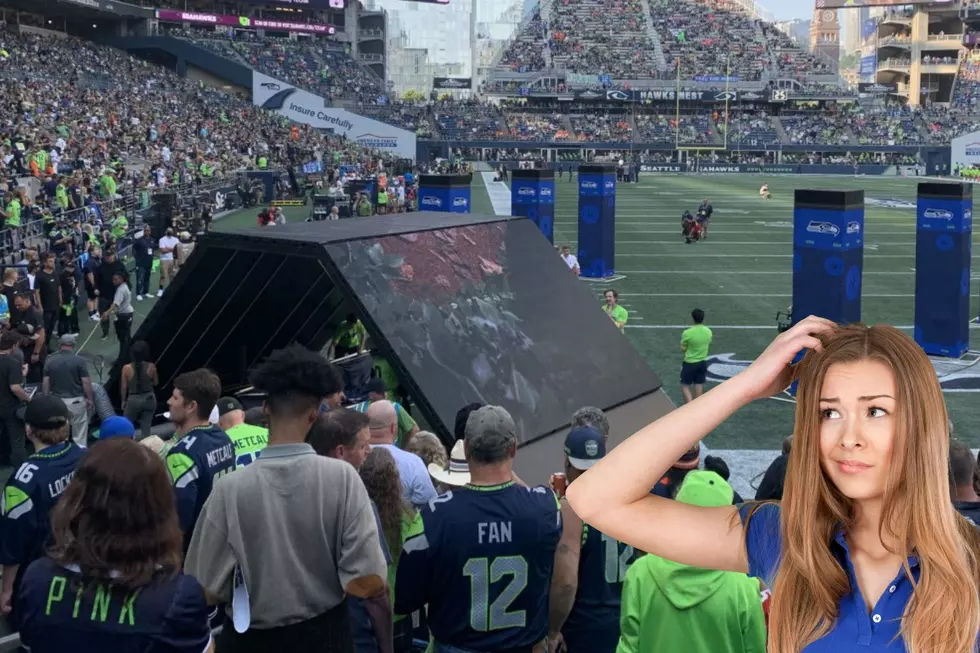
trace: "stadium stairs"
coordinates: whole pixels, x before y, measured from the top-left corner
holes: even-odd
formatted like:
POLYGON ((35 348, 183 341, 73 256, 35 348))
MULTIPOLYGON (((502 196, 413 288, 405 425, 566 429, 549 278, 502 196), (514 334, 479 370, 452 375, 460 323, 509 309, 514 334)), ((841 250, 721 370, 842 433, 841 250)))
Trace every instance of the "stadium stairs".
POLYGON ((646 24, 648 37, 653 46, 654 53, 657 69, 663 73, 667 70, 666 58, 664 54, 660 36, 651 19, 652 13, 649 0, 641 0, 641 3, 646 24))
POLYGON ((777 116, 772 116, 770 119, 772 127, 773 127, 777 134, 780 142, 786 144, 790 143, 790 139, 789 136, 781 122, 780 118, 777 116))
MULTIPOLYGON (((188 66, 195 66, 251 93, 252 85, 252 69, 232 60, 218 55, 185 40, 166 35, 156 36, 118 37, 106 40, 105 44, 121 49, 134 56, 145 58, 155 52, 161 52, 176 59, 176 71, 183 76, 188 66)), ((158 57, 148 57, 154 59, 158 57)))

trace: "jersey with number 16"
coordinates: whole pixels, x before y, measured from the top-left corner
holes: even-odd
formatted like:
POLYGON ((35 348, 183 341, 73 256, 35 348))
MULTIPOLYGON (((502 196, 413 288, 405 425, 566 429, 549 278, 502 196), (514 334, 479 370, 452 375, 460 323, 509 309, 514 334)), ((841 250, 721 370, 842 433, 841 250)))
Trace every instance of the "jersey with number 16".
POLYGON ((435 640, 441 644, 479 651, 491 651, 531 647, 547 636, 549 593, 555 552, 562 528, 559 507, 554 493, 547 487, 522 488, 513 482, 491 487, 470 486, 441 495, 424 506, 410 529, 399 560, 395 588, 395 613, 409 614, 427 604, 429 628, 435 640))

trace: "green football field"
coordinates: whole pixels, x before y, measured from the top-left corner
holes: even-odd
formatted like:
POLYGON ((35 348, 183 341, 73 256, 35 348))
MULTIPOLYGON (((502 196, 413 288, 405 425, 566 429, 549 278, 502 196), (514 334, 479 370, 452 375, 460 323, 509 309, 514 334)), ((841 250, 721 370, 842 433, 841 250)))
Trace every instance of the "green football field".
MULTIPOLYGON (((903 178, 710 175, 699 176, 651 175, 642 177, 640 184, 618 184, 617 194, 616 280, 610 283, 589 282, 598 298, 608 286, 618 290, 631 318, 625 334, 664 381, 665 390, 676 403, 682 399, 678 383, 680 363, 679 338, 695 306, 704 309, 714 334, 711 371, 721 376, 731 375, 757 356, 776 334, 776 311, 785 311, 791 302, 792 205, 793 189, 864 189, 867 198, 863 308, 864 322, 911 327, 914 316, 915 209, 881 207, 881 201, 915 203, 916 180, 903 178), (693 211, 702 199, 709 198, 715 209, 709 240, 687 246, 680 235, 680 216, 685 208, 693 211), (765 180, 774 194, 771 201, 759 199, 758 188, 765 180)), ((711 449, 778 449, 783 437, 791 432, 794 404, 787 396, 749 406, 705 439, 711 449)), ((946 392, 947 403, 959 438, 980 447, 980 413, 977 409, 979 392, 946 392)), ((576 245, 577 185, 556 179, 556 244, 576 245)), ((83 325, 82 352, 92 357, 103 356, 108 368, 118 347, 113 333, 106 342, 91 334, 91 322, 83 325)), ((960 361, 938 362, 941 375, 980 376, 980 352, 960 361)), ((254 227, 256 210, 247 210, 221 218, 215 225, 218 230, 254 227)), ((480 173, 473 180, 472 208, 477 213, 494 213, 480 173)), ((977 316, 980 268, 973 275, 971 315, 977 316)), ((305 220, 309 207, 286 208, 287 221, 305 220)), ((152 307, 152 300, 135 303, 137 325, 152 307)), ((980 329, 974 327, 974 349, 980 349, 980 329)), ((980 377, 973 386, 980 389, 980 377)))
MULTIPOLYGON (((727 377, 752 361, 776 335, 776 312, 788 310, 792 297, 792 210, 794 189, 864 189, 866 197, 865 258, 862 303, 863 321, 909 328, 913 323, 915 282, 915 209, 882 207, 882 200, 899 200, 914 206, 917 181, 903 178, 712 175, 651 175, 641 177, 640 184, 618 184, 616 202, 616 274, 623 277, 608 283, 591 282, 598 300, 606 288, 615 288, 631 317, 625 334, 663 380, 666 392, 678 404, 682 399, 679 384, 681 330, 689 326, 691 309, 702 308, 714 335, 711 355, 717 358, 710 370, 727 377), (715 208, 708 241, 687 246, 680 234, 680 217, 686 208, 694 214, 697 205, 707 197, 715 208), (763 201, 757 192, 763 181, 768 183, 774 199, 763 201)), ((713 449, 778 449, 784 436, 792 431, 794 405, 790 397, 780 397, 747 407, 705 440, 713 449)), ((980 445, 980 395, 976 392, 945 393, 957 436, 975 447, 980 445)), ((577 227, 577 185, 556 179, 555 244, 568 244, 576 251, 577 227)), ((979 351, 961 361, 939 362, 942 374, 977 375, 975 386, 980 391, 980 355, 979 351)), ((479 175, 474 180, 473 211, 493 212, 479 175)), ((980 268, 973 273, 971 316, 979 315, 980 268)), ((980 349, 980 329, 973 328, 973 349, 980 349)))

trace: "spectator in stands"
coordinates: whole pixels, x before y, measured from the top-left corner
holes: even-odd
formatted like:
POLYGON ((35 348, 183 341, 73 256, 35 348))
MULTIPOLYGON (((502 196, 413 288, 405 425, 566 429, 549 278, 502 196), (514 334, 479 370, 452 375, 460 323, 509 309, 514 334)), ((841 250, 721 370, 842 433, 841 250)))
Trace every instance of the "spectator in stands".
POLYGON ((43 364, 46 355, 46 349, 45 345, 47 334, 44 328, 42 313, 32 305, 33 293, 23 292, 16 295, 14 303, 14 310, 11 316, 11 328, 23 336, 21 347, 24 363, 28 365, 27 379, 28 383, 41 383, 43 364))
POLYGON ((689 472, 698 468, 700 464, 700 443, 697 443, 682 455, 666 472, 652 489, 651 494, 666 498, 672 498, 689 472))
MULTIPOLYGON (((557 550, 550 592, 549 641, 555 650, 563 648, 569 653, 614 653, 619 639, 620 600, 626 571, 633 558, 633 548, 610 539, 585 525, 565 500, 561 502, 562 533, 557 550)), ((577 426, 568 431, 564 444, 564 472, 568 484, 573 483, 583 472, 605 456, 606 450, 603 434, 590 426, 577 426)))
POLYGON ((179 239, 175 237, 173 228, 168 227, 165 232, 165 235, 159 240, 160 266, 159 289, 158 287, 157 297, 161 297, 163 293, 165 286, 170 284, 173 280, 174 276, 175 258, 175 252, 180 243, 179 239))
MULTIPOLYGON (((440 440, 435 434, 428 431, 419 431, 404 448, 407 451, 415 454, 421 458, 427 469, 432 465, 439 469, 443 469, 448 465, 449 459, 445 447, 440 440)), ((441 493, 438 487, 436 486, 437 493, 441 493)))
POLYGON ((371 503, 356 470, 350 464, 317 455, 306 439, 324 398, 337 391, 337 376, 325 358, 296 344, 272 353, 250 376, 250 382, 265 395, 265 410, 269 417, 269 444, 256 461, 217 484, 196 528, 185 568, 201 581, 212 603, 224 603, 230 621, 236 611, 235 626, 223 628, 217 648, 226 652, 284 653, 349 652, 353 646, 345 594, 363 598, 385 595, 385 564, 371 503))
POLYGON ((166 462, 172 478, 177 499, 177 508, 181 529, 184 534, 184 551, 190 544, 192 535, 199 516, 213 489, 216 479, 227 474, 235 469, 234 448, 228 435, 208 421, 221 392, 220 379, 207 369, 197 369, 178 375, 174 381, 172 395, 168 401, 169 419, 176 427, 175 441, 166 453, 166 462))
POLYGON ((31 398, 24 389, 23 357, 19 349, 20 335, 6 330, 0 336, 0 468, 8 468, 13 465, 19 466, 25 457, 26 438, 23 420, 17 411, 31 398))
MULTIPOLYGON (((398 402, 392 401, 397 417, 397 431, 395 444, 402 449, 407 449, 407 445, 419 431, 418 425, 406 409, 398 402)), ((367 384, 368 399, 353 406, 351 408, 359 412, 366 412, 369 405, 377 401, 385 400, 388 395, 384 380, 378 377, 374 377, 367 384)))
POLYGON ((950 492, 954 507, 965 517, 975 524, 980 524, 980 500, 975 487, 975 483, 978 477, 978 472, 976 460, 969 446, 955 439, 950 439, 949 450, 949 478, 950 492))
POLYGON ((397 462, 405 499, 415 506, 420 506, 437 497, 436 493, 424 464, 418 456, 401 449, 395 444, 398 425, 395 404, 387 400, 381 400, 371 403, 365 412, 368 417, 372 449, 379 447, 389 450, 397 462))
POLYGON ((547 648, 548 616, 546 606, 556 547, 561 533, 561 519, 553 492, 547 487, 527 488, 514 483, 513 464, 517 449, 516 427, 510 415, 500 406, 486 406, 473 412, 466 423, 465 448, 471 479, 466 491, 452 492, 423 507, 411 527, 399 561, 395 589, 395 613, 406 615, 427 606, 427 617, 436 652, 522 650, 543 653, 547 648), (491 608, 491 579, 505 579, 507 589, 500 589, 511 599, 506 609, 491 608))
MULTIPOLYGON (((102 324, 108 324, 111 316, 115 314, 115 329, 119 348, 118 359, 123 361, 128 355, 134 311, 131 292, 128 285, 129 279, 128 272, 124 270, 114 273, 112 279, 114 290, 111 303, 101 313, 102 324)), ((107 339, 104 334, 103 339, 107 339)))
POLYGON ((144 295, 150 297, 149 285, 153 262, 153 254, 155 243, 151 235, 152 231, 150 225, 145 225, 141 235, 133 242, 132 251, 136 266, 136 287, 135 292, 137 301, 142 301, 144 295))
POLYGON ((119 260, 114 249, 109 248, 103 251, 103 258, 97 269, 95 281, 95 293, 98 300, 98 313, 102 322, 102 340, 108 339, 109 335, 110 322, 107 318, 106 313, 114 301, 118 286, 115 280, 116 275, 120 275, 124 279, 128 279, 128 273, 123 262, 119 260))
MULTIPOLYGON (((673 650, 682 641, 684 650, 693 653, 765 653, 767 636, 759 580, 742 574, 688 566, 654 555, 647 555, 639 558, 625 574, 626 580, 622 593, 621 631, 617 653, 644 653, 648 651, 673 650)), ((715 508, 733 505, 733 490, 719 475, 709 471, 696 471, 687 475, 676 496, 677 503, 708 508, 715 508)))
POLYGON ((247 424, 245 420, 245 411, 239 400, 233 397, 223 397, 218 400, 217 405, 219 420, 218 426, 228 435, 234 445, 236 468, 243 467, 257 459, 268 443, 268 429, 260 426, 247 424))
MULTIPOLYGON (((390 555, 387 580, 389 588, 393 591, 398 560, 401 554, 404 541, 417 512, 415 508, 403 499, 397 465, 394 458, 389 451, 381 448, 375 448, 370 453, 359 471, 361 477, 370 498, 377 509, 383 538, 390 555)), ((410 647, 412 638, 412 619, 401 615, 393 615, 394 635, 394 650, 399 651, 406 650, 410 647)), ((358 646, 358 653, 373 653, 378 650, 376 644, 372 647, 358 646)))
POLYGON ((37 275, 36 284, 41 303, 45 333, 48 334, 48 342, 46 346, 49 351, 57 345, 54 337, 57 330, 58 318, 62 304, 61 291, 61 285, 55 267, 55 252, 47 251, 42 258, 42 266, 37 275))
MULTIPOLYGON (((727 462, 722 457, 709 455, 704 458, 703 466, 705 471, 710 471, 716 473, 727 483, 729 482, 730 472, 727 462)), ((733 504, 740 504, 745 501, 733 487, 733 504)))
POLYGON ((70 411, 61 399, 48 395, 40 395, 31 400, 25 410, 26 435, 33 448, 33 452, 14 474, 9 477, 4 489, 3 514, 0 520, 0 563, 3 567, 0 613, 7 614, 19 609, 13 599, 18 593, 23 574, 30 563, 43 556, 50 534, 49 515, 68 485, 85 451, 70 441, 70 411))
POLYGON ((604 444, 608 450, 610 426, 607 418, 605 414, 601 409, 590 406, 586 406, 579 409, 573 413, 571 421, 571 427, 582 426, 590 426, 600 432, 603 437, 604 444))
POLYGON ((462 441, 465 437, 465 429, 470 415, 477 410, 485 405, 478 402, 473 402, 464 406, 457 412, 454 423, 454 437, 455 441, 462 441))
POLYGON ((437 490, 441 495, 456 488, 465 488, 470 482, 471 478, 465 452, 464 440, 457 440, 448 458, 443 454, 444 461, 441 466, 436 462, 428 463, 427 468, 437 490))
POLYGON ((181 534, 166 469, 158 456, 127 438, 117 438, 96 445, 85 457, 51 516, 52 547, 48 555, 29 565, 18 592, 18 617, 13 623, 20 631, 22 643, 38 653, 62 651, 134 653, 161 649, 178 653, 213 653, 206 600, 200 584, 191 576, 181 573, 181 534))
POLYGON ((343 460, 351 464, 355 469, 359 469, 371 451, 371 437, 368 418, 365 414, 342 407, 330 409, 319 416, 311 428, 307 441, 318 455, 343 460))
POLYGON ((142 340, 134 341, 130 349, 130 362, 123 366, 120 377, 121 404, 125 416, 140 427, 140 440, 150 436, 153 417, 157 409, 157 400, 154 389, 159 384, 157 371, 148 343, 142 340))
POLYGON ((788 462, 793 440, 792 435, 784 439, 781 454, 770 465, 765 472, 757 490, 755 498, 756 501, 778 501, 782 499, 784 485, 788 462))
POLYGON ((73 351, 77 338, 72 335, 64 335, 59 340, 59 350, 48 357, 45 363, 42 387, 42 392, 62 399, 71 413, 71 436, 76 445, 83 448, 87 447, 89 420, 89 411, 94 409, 94 397, 87 361, 73 351))
POLYGON ((953 508, 948 491, 948 425, 942 392, 933 364, 911 337, 891 326, 838 325, 811 315, 783 333, 748 368, 695 401, 672 412, 621 444, 567 489, 569 502, 586 522, 649 553, 691 566, 743 573, 762 578, 775 596, 770 613, 770 650, 797 651, 816 641, 822 647, 854 649, 858 631, 866 634, 862 648, 882 651, 893 646, 964 652, 975 649, 980 621, 980 579, 975 562, 980 556, 980 532, 953 508), (698 441, 741 406, 782 391, 797 378, 797 422, 783 502, 720 508, 687 507, 648 496, 645 487, 659 477, 680 451, 698 441), (791 364, 802 348, 809 350, 798 367, 791 364))

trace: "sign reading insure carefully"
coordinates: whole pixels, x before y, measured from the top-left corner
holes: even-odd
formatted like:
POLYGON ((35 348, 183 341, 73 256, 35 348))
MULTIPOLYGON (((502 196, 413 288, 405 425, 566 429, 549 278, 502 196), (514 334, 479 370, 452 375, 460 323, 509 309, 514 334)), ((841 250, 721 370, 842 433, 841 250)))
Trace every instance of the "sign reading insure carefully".
POLYGON ((368 147, 391 152, 399 157, 414 160, 416 155, 416 134, 343 109, 329 107, 323 98, 266 75, 253 71, 253 103, 268 110, 275 111, 296 122, 307 124, 319 129, 329 129, 337 134, 368 147))

